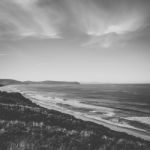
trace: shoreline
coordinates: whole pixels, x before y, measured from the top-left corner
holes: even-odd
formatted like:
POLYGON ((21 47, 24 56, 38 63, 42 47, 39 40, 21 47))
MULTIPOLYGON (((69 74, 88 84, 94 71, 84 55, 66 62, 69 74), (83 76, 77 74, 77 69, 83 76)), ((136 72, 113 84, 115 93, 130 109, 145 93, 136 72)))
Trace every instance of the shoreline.
POLYGON ((95 118, 93 118, 90 116, 75 112, 75 114, 73 111, 65 109, 66 108, 59 109, 58 107, 54 106, 50 106, 45 104, 41 102, 35 98, 31 97, 23 92, 18 90, 17 88, 14 89, 13 87, 9 86, 8 90, 6 85, 3 90, 3 88, 0 88, 0 91, 13 92, 17 92, 21 94, 25 97, 27 98, 36 104, 40 106, 48 109, 49 110, 55 110, 62 113, 67 114, 68 114, 75 117, 77 119, 81 119, 81 120, 95 123, 99 125, 103 125, 105 127, 117 132, 124 133, 125 133, 132 136, 143 139, 149 141, 150 141, 150 135, 145 133, 144 131, 136 130, 136 128, 132 128, 126 127, 122 125, 123 126, 116 125, 108 122, 102 121, 104 120, 99 120, 95 118))
MULTIPOLYGON (((68 114, 75 117, 76 119, 80 119, 84 121, 87 121, 95 123, 99 125, 103 125, 105 127, 109 128, 111 130, 122 133, 125 133, 132 136, 143 139, 149 141, 150 141, 150 136, 148 135, 146 135, 145 131, 144 134, 141 130, 141 132, 135 129, 125 128, 127 127, 122 127, 108 123, 107 123, 103 121, 97 120, 93 118, 89 118, 89 117, 85 115, 81 115, 80 113, 76 114, 78 113, 74 113, 71 111, 66 110, 62 109, 63 110, 56 108, 52 107, 40 104, 41 103, 35 103, 41 106, 42 107, 46 108, 50 110, 54 110, 58 111, 62 113, 68 114)), ((28 98, 33 102, 34 102, 36 101, 32 98, 25 95, 22 96, 26 96, 24 97, 28 98)))

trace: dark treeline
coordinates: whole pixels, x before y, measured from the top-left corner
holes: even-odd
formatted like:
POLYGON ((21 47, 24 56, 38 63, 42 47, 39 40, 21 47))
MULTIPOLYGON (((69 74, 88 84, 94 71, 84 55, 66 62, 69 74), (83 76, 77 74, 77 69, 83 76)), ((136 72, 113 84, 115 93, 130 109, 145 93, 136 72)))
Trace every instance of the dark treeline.
POLYGON ((33 103, 28 99, 24 97, 19 93, 14 93, 0 92, 0 150, 150 150, 150 142, 128 135, 124 133, 113 131, 105 127, 91 122, 87 122, 77 119, 70 115, 61 113, 57 111, 53 110, 49 110, 41 107, 33 103))

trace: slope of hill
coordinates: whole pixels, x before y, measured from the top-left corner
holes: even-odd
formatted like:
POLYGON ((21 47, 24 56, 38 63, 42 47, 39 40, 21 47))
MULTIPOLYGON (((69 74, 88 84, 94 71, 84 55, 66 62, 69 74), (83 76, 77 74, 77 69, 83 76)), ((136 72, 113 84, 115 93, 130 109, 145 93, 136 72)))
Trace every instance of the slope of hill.
POLYGON ((124 133, 120 133, 109 129, 105 127, 91 122, 87 122, 77 119, 72 116, 58 112, 53 110, 49 110, 36 105, 29 100, 18 93, 14 93, 0 92, 0 150, 109 150, 149 150, 150 142, 128 135, 124 133))
POLYGON ((10 85, 15 84, 21 84, 23 82, 11 79, 0 79, 0 86, 10 85))

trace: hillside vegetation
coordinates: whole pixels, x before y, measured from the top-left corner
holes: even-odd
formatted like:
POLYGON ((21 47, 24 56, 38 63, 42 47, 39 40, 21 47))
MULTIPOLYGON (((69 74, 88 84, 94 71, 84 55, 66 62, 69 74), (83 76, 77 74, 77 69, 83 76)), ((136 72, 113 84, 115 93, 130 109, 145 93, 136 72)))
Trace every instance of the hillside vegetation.
POLYGON ((113 131, 103 126, 101 126, 91 122, 87 122, 77 119, 72 116, 65 114, 52 110, 48 110, 37 105, 33 103, 28 99, 24 97, 19 93, 14 93, 0 92, 0 150, 150 150, 150 142, 131 136, 126 134, 113 131))

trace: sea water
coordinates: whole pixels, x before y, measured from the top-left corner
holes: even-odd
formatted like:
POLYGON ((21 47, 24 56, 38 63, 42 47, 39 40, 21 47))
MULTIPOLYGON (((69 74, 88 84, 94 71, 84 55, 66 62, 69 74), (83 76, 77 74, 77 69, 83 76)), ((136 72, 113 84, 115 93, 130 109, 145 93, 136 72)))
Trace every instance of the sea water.
MULTIPOLYGON (((150 134, 150 84, 29 84, 27 85, 23 85, 13 86, 13 90, 19 91, 20 92, 31 99, 38 104, 44 107, 57 110, 71 114, 78 115, 93 119, 120 127, 124 127, 132 129, 136 129, 140 131, 144 131, 150 134)), ((12 90, 12 85, 9 89, 12 90)))

